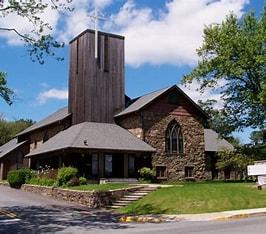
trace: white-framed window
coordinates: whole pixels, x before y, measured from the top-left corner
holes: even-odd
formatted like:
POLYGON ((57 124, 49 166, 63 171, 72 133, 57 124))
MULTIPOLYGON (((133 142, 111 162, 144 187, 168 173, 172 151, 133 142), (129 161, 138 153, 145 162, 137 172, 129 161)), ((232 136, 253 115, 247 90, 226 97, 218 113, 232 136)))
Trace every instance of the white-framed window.
POLYGON ((179 125, 176 121, 172 121, 168 126, 166 132, 166 152, 171 154, 176 153, 182 153, 184 152, 184 148, 183 135, 181 129, 179 125))

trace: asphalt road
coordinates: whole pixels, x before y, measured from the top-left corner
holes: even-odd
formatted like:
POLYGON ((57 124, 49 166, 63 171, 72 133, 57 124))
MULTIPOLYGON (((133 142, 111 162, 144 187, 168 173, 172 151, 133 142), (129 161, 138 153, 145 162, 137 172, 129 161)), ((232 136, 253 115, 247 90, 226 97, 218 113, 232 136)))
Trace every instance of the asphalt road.
POLYGON ((220 234, 231 233, 238 234, 251 234, 255 233, 262 234, 266 233, 266 216, 248 218, 239 220, 203 222, 191 222, 185 221, 168 223, 154 224, 127 224, 117 223, 115 218, 116 214, 108 211, 102 210, 89 209, 81 206, 58 201, 53 199, 32 194, 2 186, 0 186, 0 233, 39 233, 115 233, 140 233, 138 234, 146 233, 159 234, 163 233, 168 234, 175 233, 220 234))

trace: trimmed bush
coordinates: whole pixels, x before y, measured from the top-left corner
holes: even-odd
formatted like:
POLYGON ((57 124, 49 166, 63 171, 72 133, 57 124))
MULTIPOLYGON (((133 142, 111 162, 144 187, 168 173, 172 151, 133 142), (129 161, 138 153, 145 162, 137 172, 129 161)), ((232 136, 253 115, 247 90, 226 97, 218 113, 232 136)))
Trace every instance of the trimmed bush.
POLYGON ((156 174, 155 170, 145 167, 142 167, 142 168, 138 170, 138 172, 140 176, 141 179, 146 180, 154 180, 156 175, 156 174))
POLYGON ((10 187, 16 188, 20 188, 21 186, 27 182, 36 175, 34 173, 31 169, 27 168, 21 168, 23 169, 13 170, 8 172, 7 178, 8 182, 10 185, 10 187))
POLYGON ((82 185, 86 185, 87 183, 87 179, 84 177, 80 177, 79 180, 79 184, 82 185))
POLYGON ((72 178, 77 177, 78 170, 76 168, 70 167, 62 167, 64 168, 60 168, 58 171, 57 179, 59 186, 66 185, 72 178))

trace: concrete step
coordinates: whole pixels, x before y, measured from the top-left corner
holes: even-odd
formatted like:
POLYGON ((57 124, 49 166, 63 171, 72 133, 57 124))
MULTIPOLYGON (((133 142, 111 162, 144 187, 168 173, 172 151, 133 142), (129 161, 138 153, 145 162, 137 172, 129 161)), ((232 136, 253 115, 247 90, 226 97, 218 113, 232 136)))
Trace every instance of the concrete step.
POLYGON ((123 200, 119 200, 113 203, 113 205, 114 205, 118 204, 116 205, 123 204, 128 204, 132 202, 133 201, 123 200))
POLYGON ((144 196, 138 195, 128 195, 123 197, 124 198, 133 198, 131 199, 138 198, 142 198, 144 196))
POLYGON ((108 208, 113 209, 117 209, 126 206, 131 203, 140 199, 149 194, 149 193, 154 191, 157 190, 157 187, 143 187, 145 188, 140 188, 140 189, 134 192, 130 193, 127 195, 126 195, 120 199, 116 201, 110 206, 108 206, 108 208))
POLYGON ((146 193, 142 192, 135 192, 130 195, 145 196, 150 193, 144 192, 146 193))
POLYGON ((108 206, 105 208, 112 209, 118 209, 122 207, 124 206, 116 206, 118 205, 114 206, 116 205, 110 205, 112 206, 108 206))
POLYGON ((141 198, 143 197, 124 197, 122 198, 118 201, 123 201, 121 200, 126 201, 131 201, 132 202, 140 199, 141 198))
POLYGON ((138 191, 138 192, 145 193, 150 193, 156 190, 157 189, 149 190, 145 190, 147 189, 143 190, 145 189, 141 190, 143 189, 139 190, 138 191))

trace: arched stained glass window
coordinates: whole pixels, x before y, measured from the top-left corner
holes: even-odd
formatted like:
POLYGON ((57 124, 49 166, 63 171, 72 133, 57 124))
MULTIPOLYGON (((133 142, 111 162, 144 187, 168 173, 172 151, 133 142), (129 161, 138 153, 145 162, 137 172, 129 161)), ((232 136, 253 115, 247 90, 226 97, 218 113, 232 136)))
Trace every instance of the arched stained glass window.
POLYGON ((167 152, 172 154, 175 153, 182 153, 184 152, 183 141, 183 136, 180 127, 176 121, 172 121, 168 126, 166 133, 166 150, 167 152))

